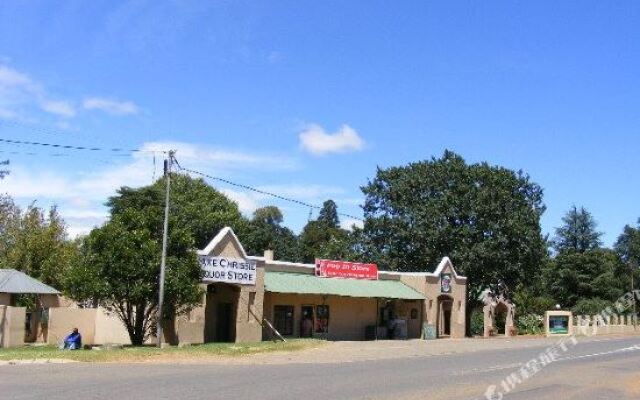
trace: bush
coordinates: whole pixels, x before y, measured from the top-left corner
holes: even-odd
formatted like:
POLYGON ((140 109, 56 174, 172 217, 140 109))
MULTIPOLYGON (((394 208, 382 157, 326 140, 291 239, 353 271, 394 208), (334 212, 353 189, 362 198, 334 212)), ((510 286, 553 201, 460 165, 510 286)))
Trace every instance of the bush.
POLYGON ((541 334, 544 329, 543 318, 541 315, 533 314, 526 314, 521 316, 517 317, 516 325, 520 334, 525 334, 532 335, 541 334))
POLYGON ((484 317, 482 309, 474 309, 471 314, 470 331, 472 336, 483 335, 484 329, 484 317))
POLYGON ((612 306, 611 302, 598 298, 594 298, 590 299, 583 299, 578 301, 576 305, 572 308, 572 312, 577 315, 594 315, 598 314, 607 308, 607 307, 612 306))

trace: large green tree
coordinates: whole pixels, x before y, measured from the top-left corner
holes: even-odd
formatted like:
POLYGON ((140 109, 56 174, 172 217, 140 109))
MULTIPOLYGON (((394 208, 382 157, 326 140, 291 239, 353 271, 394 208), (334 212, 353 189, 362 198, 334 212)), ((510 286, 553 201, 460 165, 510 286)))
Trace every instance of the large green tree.
POLYGON ((382 267, 400 271, 432 271, 443 256, 449 256, 460 272, 468 277, 470 301, 475 300, 483 289, 501 279, 513 290, 518 284, 530 282, 539 272, 546 253, 545 241, 541 234, 540 218, 545 209, 542 200, 543 190, 525 174, 485 163, 469 164, 459 155, 446 150, 442 157, 414 163, 404 166, 377 170, 376 177, 362 188, 366 198, 364 206, 365 220, 362 243, 365 258, 379 263, 382 267))
POLYGON ((612 302, 619 298, 628 288, 629 276, 624 273, 626 268, 619 256, 614 251, 607 249, 594 249, 583 252, 571 250, 561 252, 551 260, 544 274, 548 292, 562 307, 570 308, 575 306, 582 300, 598 299, 602 301, 612 302))
POLYGON ((552 244, 556 252, 571 251, 583 252, 599 248, 602 244, 601 239, 602 233, 597 230, 597 223, 591 214, 583 207, 578 208, 574 205, 566 214, 562 219, 563 225, 557 228, 552 244))
POLYGON ((299 237, 300 256, 304 262, 311 263, 318 259, 335 259, 355 261, 359 261, 360 255, 356 250, 359 236, 351 232, 340 227, 336 202, 332 200, 328 200, 324 202, 317 220, 312 220, 307 223, 303 229, 299 237))
POLYGON ((61 280, 76 251, 76 246, 71 242, 67 240, 66 225, 55 207, 46 211, 32 204, 24 210, 17 206, 11 197, 3 196, 0 199, 0 268, 9 268, 16 269, 57 288, 61 288, 61 280))
MULTIPOLYGON (((171 174, 171 204, 170 215, 175 219, 177 226, 185 229, 192 237, 197 248, 202 249, 224 226, 231 226, 237 234, 244 233, 248 227, 247 221, 241 214, 236 203, 232 201, 209 185, 203 179, 195 179, 187 175, 171 174)), ((152 210, 155 218, 162 218, 164 205, 164 179, 159 179, 155 184, 139 188, 122 187, 118 191, 118 195, 110 198, 107 203, 112 215, 116 215, 129 208, 147 209, 152 210)), ((156 227, 161 230, 162 224, 156 227)))
POLYGON ((249 254, 260 255, 267 249, 274 251, 276 258, 286 260, 295 261, 299 261, 299 255, 297 239, 296 235, 288 228, 282 226, 283 218, 282 212, 276 206, 269 206, 260 208, 255 211, 246 233, 239 238, 249 254))
MULTIPOLYGON (((163 227, 164 205, 164 180, 159 180, 156 184, 136 189, 123 187, 108 202, 112 218, 106 225, 91 232, 81 247, 82 256, 77 260, 67 277, 65 286, 69 294, 77 300, 93 300, 117 314, 123 322, 129 333, 132 344, 139 345, 154 331, 158 297, 159 272, 163 227)), ((231 226, 237 230, 246 229, 246 222, 239 212, 236 204, 231 201, 201 180, 182 175, 172 174, 169 228, 165 290, 166 317, 182 314, 201 301, 199 288, 200 270, 194 249, 204 247, 223 226, 231 226)))

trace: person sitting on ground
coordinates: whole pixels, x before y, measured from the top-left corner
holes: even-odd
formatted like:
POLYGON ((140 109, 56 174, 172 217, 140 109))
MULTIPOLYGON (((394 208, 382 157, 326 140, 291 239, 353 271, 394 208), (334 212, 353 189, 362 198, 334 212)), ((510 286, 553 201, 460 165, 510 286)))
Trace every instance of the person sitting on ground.
POLYGON ((75 350, 83 348, 82 347, 82 340, 81 335, 78 330, 77 328, 74 328, 72 332, 72 333, 65 337, 63 347, 63 349, 75 350))

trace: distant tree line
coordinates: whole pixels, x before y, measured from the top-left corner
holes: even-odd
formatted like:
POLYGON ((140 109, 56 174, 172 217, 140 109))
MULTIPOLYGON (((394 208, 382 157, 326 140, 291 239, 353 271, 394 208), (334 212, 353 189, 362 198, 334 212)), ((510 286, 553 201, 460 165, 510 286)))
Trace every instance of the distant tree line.
MULTIPOLYGON (((594 217, 583 207, 571 206, 551 239, 542 234, 539 220, 545 211, 542 188, 525 173, 486 163, 468 163, 458 154, 446 150, 442 156, 401 166, 377 169, 375 177, 362 186, 364 221, 361 227, 341 228, 337 204, 332 200, 325 201, 317 217, 308 221, 299 234, 286 227, 281 210, 274 206, 259 207, 250 219, 241 215, 237 204, 202 180, 182 175, 173 175, 166 285, 167 305, 166 317, 186 312, 199 303, 201 294, 198 284, 200 272, 194 250, 203 247, 225 226, 232 226, 248 254, 261 255, 265 249, 274 250, 277 259, 311 263, 317 258, 375 262, 382 269, 401 271, 432 271, 443 256, 449 256, 460 273, 468 277, 468 318, 480 303, 479 296, 483 290, 501 280, 510 288, 523 324, 556 304, 579 313, 593 314, 610 304, 639 282, 640 224, 625 226, 613 248, 604 248, 594 217)), ((18 269, 61 289, 74 299, 104 306, 122 319, 134 344, 141 344, 153 331, 157 300, 164 199, 164 179, 140 188, 122 187, 107 203, 110 213, 108 222, 75 241, 67 237, 64 222, 55 208, 46 211, 34 205, 22 210, 7 196, 0 198, 0 267, 18 269)))

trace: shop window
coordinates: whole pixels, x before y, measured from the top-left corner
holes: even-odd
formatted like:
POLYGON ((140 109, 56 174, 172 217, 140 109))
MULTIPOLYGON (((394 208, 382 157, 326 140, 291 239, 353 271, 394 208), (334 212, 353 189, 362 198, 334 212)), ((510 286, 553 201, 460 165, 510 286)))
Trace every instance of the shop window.
POLYGON ((317 305, 316 308, 315 331, 316 334, 328 334, 329 318, 330 313, 328 305, 317 305))
POLYGON ((294 317, 294 306, 289 306, 278 305, 274 307, 274 321, 275 329, 282 335, 293 335, 294 317))

